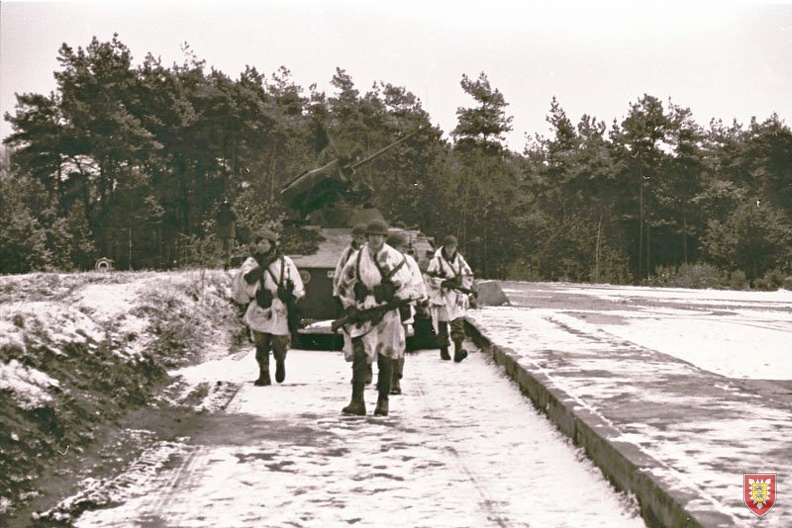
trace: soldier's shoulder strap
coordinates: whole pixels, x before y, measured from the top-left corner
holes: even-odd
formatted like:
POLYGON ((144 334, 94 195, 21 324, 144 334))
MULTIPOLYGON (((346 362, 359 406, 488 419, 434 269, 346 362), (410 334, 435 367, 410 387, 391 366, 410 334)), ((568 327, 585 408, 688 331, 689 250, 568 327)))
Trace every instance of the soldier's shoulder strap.
POLYGON ((270 275, 272 279, 276 284, 279 288, 283 282, 286 265, 286 260, 284 255, 280 255, 276 261, 279 260, 281 264, 280 271, 280 279, 276 278, 274 273, 272 272, 271 267, 268 267, 267 270, 270 275))

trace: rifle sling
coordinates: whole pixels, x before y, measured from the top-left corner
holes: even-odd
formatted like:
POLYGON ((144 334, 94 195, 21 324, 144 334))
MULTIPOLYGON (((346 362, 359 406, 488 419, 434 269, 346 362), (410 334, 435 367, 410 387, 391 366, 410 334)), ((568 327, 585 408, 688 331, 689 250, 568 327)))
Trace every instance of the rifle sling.
MULTIPOLYGON (((284 276, 285 264, 285 258, 281 255, 277 260, 281 261, 280 279, 276 278, 270 267, 271 265, 267 267, 267 271, 270 276, 275 284, 279 289, 282 285, 284 276)), ((261 288, 265 288, 263 274, 260 281, 261 288)))
MULTIPOLYGON (((373 255, 372 258, 373 262, 377 268, 381 276, 381 283, 389 279, 402 267, 406 264, 406 259, 402 254, 402 259, 400 263, 387 273, 384 272, 377 259, 377 255, 373 255)), ((363 251, 362 247, 358 252, 356 263, 356 277, 358 282, 362 282, 360 274, 360 264, 363 251)))
MULTIPOLYGON (((461 277, 462 273, 462 265, 460 261, 459 265, 459 269, 455 270, 452 263, 447 260, 445 256, 443 251, 441 251, 439 256, 440 258, 440 264, 443 269, 443 262, 449 267, 451 271, 454 275, 454 277, 444 277, 447 278, 456 278, 457 276, 461 277)), ((456 261, 457 253, 456 251, 452 256, 452 261, 456 261)), ((442 275, 445 275, 444 271, 442 275)))

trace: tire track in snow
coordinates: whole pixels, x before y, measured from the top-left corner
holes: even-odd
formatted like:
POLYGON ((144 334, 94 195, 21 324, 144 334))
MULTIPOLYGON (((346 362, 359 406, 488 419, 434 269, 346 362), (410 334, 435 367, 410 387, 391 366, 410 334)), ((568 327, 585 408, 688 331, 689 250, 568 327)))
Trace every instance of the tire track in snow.
MULTIPOLYGON (((494 526, 508 528, 510 524, 495 507, 497 501, 493 499, 494 494, 489 491, 484 483, 484 479, 480 478, 465 462, 464 458, 453 445, 447 445, 443 448, 451 454, 457 467, 460 471, 472 485, 478 497, 478 504, 488 520, 492 521, 494 526)), ((441 413, 442 409, 432 404, 426 389, 427 384, 421 370, 416 369, 410 373, 410 388, 413 389, 421 404, 422 409, 433 415, 441 413)), ((466 343, 466 347, 470 348, 471 343, 466 343)), ((530 525, 523 524, 526 528, 530 525)))
POLYGON ((158 486, 158 491, 151 503, 145 502, 147 513, 142 517, 150 522, 154 519, 161 519, 160 514, 171 510, 170 505, 181 502, 190 495, 184 494, 184 489, 192 487, 192 483, 196 480, 196 472, 198 461, 204 461, 207 449, 202 446, 196 446, 189 454, 177 469, 173 470, 170 477, 162 486, 158 486))

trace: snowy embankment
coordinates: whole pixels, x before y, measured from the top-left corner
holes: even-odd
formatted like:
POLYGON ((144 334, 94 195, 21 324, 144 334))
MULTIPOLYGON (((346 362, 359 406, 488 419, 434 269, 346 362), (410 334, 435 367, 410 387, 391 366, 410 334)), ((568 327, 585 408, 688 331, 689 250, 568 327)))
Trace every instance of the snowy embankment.
MULTIPOLYGON (((0 525, 34 503, 47 500, 45 483, 68 477, 68 464, 61 464, 68 452, 74 469, 91 461, 90 448, 111 434, 114 419, 149 402, 157 389, 166 385, 168 370, 228 353, 238 329, 235 308, 228 298, 226 273, 219 271, 183 271, 171 273, 131 272, 65 274, 45 273, 0 277, 0 417, 4 426, 0 429, 0 525)), ((187 395, 171 394, 176 399, 187 395)))
MULTIPOLYGON (((781 290, 774 292, 699 290, 535 283, 508 283, 503 286, 514 306, 480 310, 470 316, 500 350, 499 359, 519 365, 523 380, 534 379, 537 383, 524 383, 535 401, 548 403, 550 395, 565 403, 555 408, 554 420, 571 435, 594 446, 602 439, 613 449, 592 448, 592 458, 624 489, 637 489, 635 476, 648 476, 674 500, 656 500, 658 512, 675 503, 704 526, 748 526, 755 517, 743 501, 743 475, 752 474, 788 475, 792 469, 792 421, 792 366, 789 343, 792 332, 792 292, 781 290), (578 427, 578 419, 589 427, 578 427)), ((776 508, 761 520, 764 526, 791 527, 789 510, 776 508)), ((639 499, 649 503, 658 497, 652 485, 639 499)), ((682 517, 673 517, 676 527, 682 517)))

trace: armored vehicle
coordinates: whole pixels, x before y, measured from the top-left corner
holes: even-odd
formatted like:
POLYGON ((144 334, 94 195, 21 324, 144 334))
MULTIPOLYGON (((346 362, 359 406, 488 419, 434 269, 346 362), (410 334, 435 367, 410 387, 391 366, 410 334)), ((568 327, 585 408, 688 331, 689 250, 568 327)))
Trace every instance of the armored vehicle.
MULTIPOLYGON (((306 296, 299 304, 301 324, 297 334, 292 336, 293 346, 298 348, 341 349, 343 337, 331 330, 331 321, 341 315, 332 295, 332 287, 335 268, 344 250, 352 242, 352 226, 377 219, 386 220, 378 210, 363 206, 373 191, 362 187, 353 178, 355 169, 409 138, 415 133, 405 136, 359 161, 351 162, 342 157, 318 168, 304 172, 285 185, 281 191, 281 197, 293 215, 289 221, 301 224, 303 229, 314 231, 320 241, 314 254, 290 254, 300 272, 306 289, 306 296)), ((409 250, 424 271, 433 252, 433 241, 416 229, 392 228, 392 233, 400 233, 408 242, 409 250)), ((428 320, 419 318, 413 328, 408 331, 408 349, 434 347, 435 339, 428 320)))

